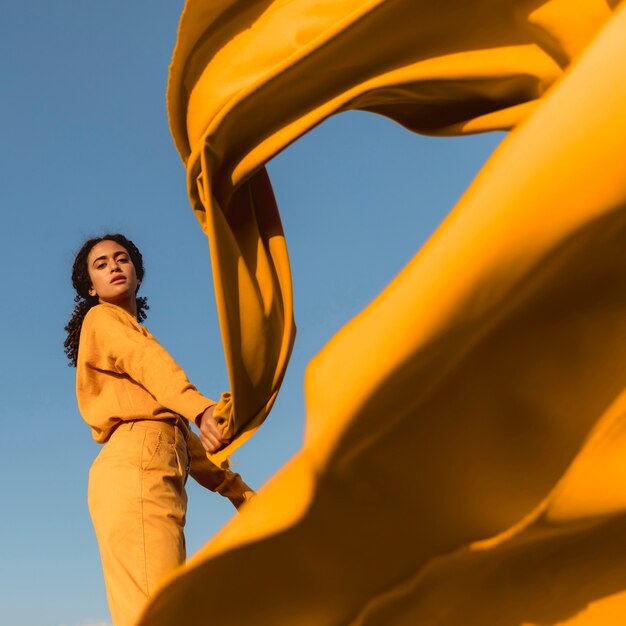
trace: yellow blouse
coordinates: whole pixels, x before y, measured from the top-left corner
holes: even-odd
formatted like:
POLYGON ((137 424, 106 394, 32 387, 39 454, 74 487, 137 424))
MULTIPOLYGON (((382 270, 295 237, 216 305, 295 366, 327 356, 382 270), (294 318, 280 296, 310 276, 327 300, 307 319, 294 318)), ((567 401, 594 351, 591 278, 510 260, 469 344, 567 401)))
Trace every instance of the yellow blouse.
POLYGON ((192 421, 207 408, 215 403, 198 392, 172 357, 133 316, 118 306, 102 303, 92 308, 85 317, 81 331, 77 365, 76 391, 79 409, 83 418, 91 428, 94 439, 100 443, 106 442, 114 429, 120 422, 139 419, 163 419, 181 416, 192 421))

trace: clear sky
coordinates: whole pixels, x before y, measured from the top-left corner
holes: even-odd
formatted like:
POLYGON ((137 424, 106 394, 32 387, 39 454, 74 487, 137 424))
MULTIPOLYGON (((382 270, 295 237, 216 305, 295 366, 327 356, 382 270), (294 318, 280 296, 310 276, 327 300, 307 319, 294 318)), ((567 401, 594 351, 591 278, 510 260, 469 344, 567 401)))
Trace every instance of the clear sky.
MULTIPOLYGON (((119 230, 134 240, 143 252, 147 273, 142 289, 152 306, 145 325, 175 357, 198 388, 212 398, 228 387, 216 315, 207 243, 191 211, 185 191, 185 173, 168 131, 165 103, 167 71, 183 0, 136 2, 80 0, 3 2, 0 21, 2 96, 0 100, 1 295, 0 454, 3 485, 0 524, 0 621, 11 626, 102 626, 110 624, 96 544, 86 506, 87 471, 98 450, 76 408, 73 369, 67 367, 62 345, 74 298, 69 279, 73 255, 86 236, 119 230)), ((235 455, 236 469, 257 489, 300 447, 304 423, 303 378, 306 364, 344 323, 366 306, 412 257, 450 209, 502 137, 498 134, 452 139, 419 137, 383 118, 361 113, 346 113, 329 120, 287 149, 269 164, 291 256, 298 335, 293 357, 276 406, 260 432, 235 455)), ((194 552, 235 513, 229 501, 189 484, 188 553, 194 552)))

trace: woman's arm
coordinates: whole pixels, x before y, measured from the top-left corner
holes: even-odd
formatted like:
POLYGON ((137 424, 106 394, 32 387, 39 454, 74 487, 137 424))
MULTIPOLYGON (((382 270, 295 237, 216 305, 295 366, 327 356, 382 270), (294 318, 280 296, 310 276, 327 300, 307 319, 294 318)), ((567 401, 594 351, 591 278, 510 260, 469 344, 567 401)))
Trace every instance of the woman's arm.
POLYGON ((228 469, 222 469, 210 461, 205 454, 203 445, 200 440, 195 434, 191 432, 188 443, 190 454, 190 475, 201 485, 210 490, 228 498, 237 509, 244 503, 253 498, 255 493, 242 479, 240 475, 228 469))
POLYGON ((164 348, 126 312, 113 305, 98 305, 89 311, 84 321, 80 340, 79 361, 83 355, 87 355, 87 366, 116 374, 128 376, 147 390, 161 405, 193 422, 202 415, 200 426, 205 425, 204 430, 212 432, 213 438, 205 437, 208 442, 215 444, 217 435, 210 426, 212 422, 219 431, 212 418, 212 408, 215 402, 199 393, 189 381, 185 373, 164 348))

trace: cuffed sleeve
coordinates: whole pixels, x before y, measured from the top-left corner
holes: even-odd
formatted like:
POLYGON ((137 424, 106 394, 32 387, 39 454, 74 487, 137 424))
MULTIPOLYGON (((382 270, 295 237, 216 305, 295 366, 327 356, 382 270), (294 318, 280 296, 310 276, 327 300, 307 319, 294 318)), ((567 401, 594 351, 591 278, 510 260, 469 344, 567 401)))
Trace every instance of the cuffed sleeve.
POLYGON ((237 509, 243 504, 253 498, 255 493, 243 480, 239 474, 230 470, 219 467, 209 460, 199 438, 192 431, 189 436, 188 445, 190 456, 190 474, 194 480, 204 487, 223 496, 228 498, 237 509))

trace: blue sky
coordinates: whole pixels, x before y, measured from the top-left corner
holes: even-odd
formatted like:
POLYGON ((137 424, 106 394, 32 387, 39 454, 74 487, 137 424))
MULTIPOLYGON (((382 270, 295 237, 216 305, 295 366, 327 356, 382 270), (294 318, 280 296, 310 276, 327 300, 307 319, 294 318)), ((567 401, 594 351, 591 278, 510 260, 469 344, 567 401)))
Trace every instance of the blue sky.
MULTIPOLYGON (((152 307, 145 325, 175 357, 199 389, 212 398, 228 387, 216 315, 207 244, 187 202, 184 171, 168 131, 164 93, 182 0, 148 2, 37 1, 3 4, 0 14, 0 64, 2 68, 0 179, 2 253, 1 324, 2 339, 0 425, 4 513, 0 518, 0 603, 3 623, 15 626, 103 626, 109 622, 97 548, 86 506, 87 471, 98 450, 76 408, 73 369, 67 367, 62 348, 65 326, 74 304, 69 277, 73 255, 85 237, 112 230, 124 232, 140 246, 148 271, 142 288, 152 307)), ((327 121, 275 158, 268 166, 279 204, 292 263, 298 333, 294 353, 279 399, 265 426, 236 454, 235 466, 252 486, 259 487, 300 447, 304 422, 302 383, 307 362, 345 322, 366 306, 421 247, 501 139, 499 134, 451 139, 419 137, 379 116, 348 112, 327 121)), ((191 484, 187 539, 191 554, 235 513, 228 502, 191 484)))

